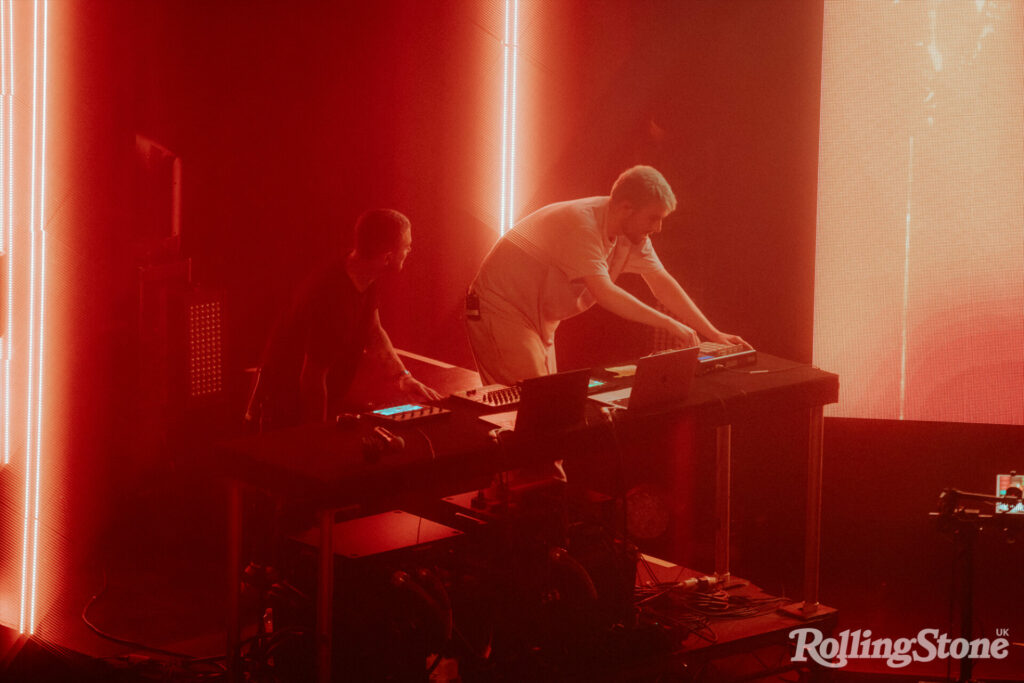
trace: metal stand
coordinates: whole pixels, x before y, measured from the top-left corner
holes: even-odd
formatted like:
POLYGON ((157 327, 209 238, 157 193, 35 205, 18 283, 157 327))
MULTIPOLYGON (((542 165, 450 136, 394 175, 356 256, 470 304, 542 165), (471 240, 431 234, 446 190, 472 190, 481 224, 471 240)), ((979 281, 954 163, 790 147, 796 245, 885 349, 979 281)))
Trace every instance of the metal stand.
POLYGON ((716 428, 716 515, 715 538, 715 577, 720 584, 728 582, 731 574, 730 564, 731 492, 731 425, 726 424, 716 428))
POLYGON ((317 606, 316 615, 316 645, 317 679, 320 683, 330 683, 331 677, 332 633, 334 578, 334 554, 333 550, 334 518, 334 509, 320 511, 319 516, 320 527, 317 606))
POLYGON ((819 600, 820 542, 821 528, 823 441, 823 406, 816 406, 809 410, 809 440, 807 470, 807 491, 805 531, 804 582, 804 603, 784 608, 782 611, 793 616, 806 619, 817 614, 821 606, 819 600))
MULTIPOLYGON (((1019 515, 999 514, 996 507, 1001 504, 1011 508, 1020 503, 1020 496, 1012 497, 993 496, 950 489, 946 489, 941 493, 938 511, 929 514, 938 521, 940 530, 953 534, 955 546, 954 565, 959 577, 959 585, 951 587, 951 591, 957 591, 960 599, 960 637, 970 642, 973 636, 974 558, 978 535, 983 532, 1002 534, 1010 541, 1024 535, 1024 526, 1019 515)), ((973 660, 967 651, 959 660, 958 683, 973 683, 973 660)))
POLYGON ((240 668, 240 587, 241 563, 242 485, 232 480, 228 485, 228 564, 227 571, 228 593, 227 640, 227 674, 229 683, 240 683, 244 677, 240 668))
MULTIPOLYGON (((974 555, 978 531, 976 527, 964 525, 955 534, 955 562, 960 580, 959 591, 961 607, 960 636, 969 642, 973 636, 973 596, 974 574, 974 555)), ((966 655, 959 659, 959 672, 958 683, 967 683, 973 680, 973 659, 966 655)))

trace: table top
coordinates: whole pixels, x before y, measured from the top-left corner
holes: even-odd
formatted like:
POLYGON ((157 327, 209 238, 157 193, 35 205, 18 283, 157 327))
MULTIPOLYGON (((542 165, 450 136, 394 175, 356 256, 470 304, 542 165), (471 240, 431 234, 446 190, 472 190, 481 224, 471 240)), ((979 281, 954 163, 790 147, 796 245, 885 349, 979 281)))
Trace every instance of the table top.
MULTIPOLYGON (((218 444, 213 455, 217 468, 224 476, 277 494, 337 505, 370 500, 390 492, 417 490, 439 495, 459 490, 470 479, 582 452, 608 438, 603 427, 607 423, 596 403, 589 401, 587 425, 538 438, 521 438, 514 434, 498 443, 490 433, 494 426, 477 418, 497 410, 449 397, 439 404, 452 412, 408 423, 384 425, 404 439, 404 448, 375 459, 364 457, 363 442, 375 423, 368 418, 346 426, 317 424, 243 437, 218 444)), ((733 422, 753 410, 799 410, 827 404, 838 400, 838 376, 813 367, 759 353, 757 364, 696 377, 686 401, 643 416, 631 416, 627 410, 617 422, 662 420, 689 414, 709 427, 733 422)), ((416 377, 447 391, 473 387, 477 374, 464 369, 406 360, 416 377)))

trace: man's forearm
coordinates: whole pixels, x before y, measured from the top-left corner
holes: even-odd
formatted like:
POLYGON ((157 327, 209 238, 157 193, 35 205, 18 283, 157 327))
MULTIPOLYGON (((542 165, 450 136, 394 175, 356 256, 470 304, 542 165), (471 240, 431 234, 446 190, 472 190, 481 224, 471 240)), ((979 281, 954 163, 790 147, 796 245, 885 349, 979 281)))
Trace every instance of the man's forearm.
POLYGON ((659 301, 675 316, 684 323, 692 327, 701 334, 706 337, 713 335, 717 330, 683 289, 679 289, 678 292, 673 292, 663 299, 659 297, 659 301))
POLYGON ((693 328, 704 337, 710 337, 718 332, 717 328, 712 324, 682 287, 670 275, 666 273, 655 277, 645 279, 655 298, 674 316, 685 324, 693 328))
POLYGON ((366 349, 368 355, 382 366, 385 376, 399 378, 405 373, 404 364, 398 356, 385 330, 378 323, 372 331, 370 339, 366 349))
POLYGON ((592 291, 597 303, 614 314, 629 320, 659 328, 663 328, 671 322, 671 318, 644 303, 612 282, 607 285, 595 288, 598 291, 592 291))

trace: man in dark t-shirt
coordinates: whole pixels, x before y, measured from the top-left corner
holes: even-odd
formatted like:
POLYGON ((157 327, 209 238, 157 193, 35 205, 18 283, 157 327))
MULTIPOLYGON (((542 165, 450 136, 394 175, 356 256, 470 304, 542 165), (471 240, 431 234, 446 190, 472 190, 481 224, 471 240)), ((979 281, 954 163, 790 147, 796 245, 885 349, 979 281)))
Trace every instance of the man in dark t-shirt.
POLYGON ((349 390, 363 356, 381 365, 385 376, 391 378, 400 390, 420 400, 434 400, 441 397, 435 391, 413 378, 400 360, 380 322, 378 311, 377 280, 386 273, 400 271, 411 249, 411 225, 407 217, 397 211, 381 209, 365 212, 355 225, 355 245, 351 252, 314 272, 300 286, 289 307, 276 323, 263 355, 259 375, 249 401, 246 419, 258 420, 263 428, 278 428, 326 420, 328 416, 328 396, 333 404, 349 390))

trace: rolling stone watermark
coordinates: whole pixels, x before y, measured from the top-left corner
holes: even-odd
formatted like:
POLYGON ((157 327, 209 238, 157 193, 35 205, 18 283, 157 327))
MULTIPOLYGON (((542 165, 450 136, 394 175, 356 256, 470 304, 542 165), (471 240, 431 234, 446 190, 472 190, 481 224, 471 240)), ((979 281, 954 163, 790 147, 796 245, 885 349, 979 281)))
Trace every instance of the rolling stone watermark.
POLYGON ((948 659, 1004 659, 1009 655, 1010 643, 1006 629, 997 630, 997 638, 977 638, 970 640, 963 638, 952 638, 936 629, 921 629, 914 638, 873 638, 871 630, 843 630, 835 637, 825 637, 821 631, 815 628, 800 628, 789 632, 789 638, 795 640, 795 650, 792 662, 805 662, 812 661, 827 668, 843 668, 851 659, 868 659, 885 660, 889 668, 903 668, 914 662, 927 662, 948 659))

